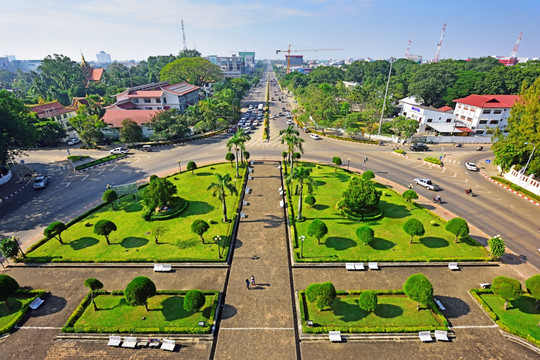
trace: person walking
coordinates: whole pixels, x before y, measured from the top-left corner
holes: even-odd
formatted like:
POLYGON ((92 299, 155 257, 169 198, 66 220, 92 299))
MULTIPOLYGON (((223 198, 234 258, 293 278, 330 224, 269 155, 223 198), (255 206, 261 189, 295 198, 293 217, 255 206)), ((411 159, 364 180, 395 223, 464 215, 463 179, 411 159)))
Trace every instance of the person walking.
POLYGON ((245 280, 246 284, 246 287, 249 291, 250 287, 250 283, 248 279, 245 280))
POLYGON ((251 279, 251 286, 255 286, 255 278, 252 274, 251 279))

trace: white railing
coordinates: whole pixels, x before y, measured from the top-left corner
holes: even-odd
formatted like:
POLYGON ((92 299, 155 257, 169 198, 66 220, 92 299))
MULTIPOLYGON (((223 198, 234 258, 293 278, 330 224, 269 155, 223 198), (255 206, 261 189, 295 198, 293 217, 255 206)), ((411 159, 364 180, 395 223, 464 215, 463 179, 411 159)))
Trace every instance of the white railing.
POLYGON ((521 174, 517 171, 512 168, 509 172, 504 174, 504 178, 513 183, 520 186, 520 187, 529 191, 537 195, 540 195, 540 181, 533 179, 533 175, 529 175, 521 174))

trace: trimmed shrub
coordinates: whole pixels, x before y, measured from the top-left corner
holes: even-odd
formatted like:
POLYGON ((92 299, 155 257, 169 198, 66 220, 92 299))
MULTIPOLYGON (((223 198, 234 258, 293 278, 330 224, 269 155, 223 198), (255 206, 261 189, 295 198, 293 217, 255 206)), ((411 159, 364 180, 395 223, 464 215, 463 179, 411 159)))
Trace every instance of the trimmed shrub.
POLYGON ((207 222, 201 219, 195 219, 191 225, 191 231, 199 236, 203 244, 205 243, 204 240, 203 235, 209 228, 210 227, 207 222))
POLYGON ((304 201, 307 205, 312 206, 316 203, 316 198, 312 195, 307 195, 304 199, 304 201))
POLYGON ((404 191, 402 195, 403 199, 409 203, 409 209, 412 209, 413 201, 414 200, 418 199, 418 197, 417 193, 413 190, 409 189, 409 190, 404 191))
POLYGON ((469 234, 469 230, 467 222, 463 219, 458 217, 456 217, 447 222, 445 229, 455 235, 455 239, 454 242, 457 243, 458 238, 462 236, 466 236, 469 234))
POLYGON ((359 239, 365 244, 363 245, 368 245, 370 242, 374 240, 374 231, 370 227, 366 225, 361 227, 356 230, 356 234, 359 239))
POLYGON ((496 236, 488 240, 489 251, 492 257, 497 259, 501 257, 505 252, 505 245, 504 241, 499 235, 496 236))
POLYGON ((312 236, 317 238, 319 246, 320 244, 320 240, 328 233, 328 229, 326 225, 322 220, 316 219, 308 226, 308 230, 307 232, 309 236, 312 236))
POLYGON ((0 302, 4 302, 6 308, 10 309, 9 306, 7 299, 11 296, 13 296, 19 288, 19 285, 16 280, 11 277, 7 275, 1 274, 0 277, 0 302))
POLYGON ((371 170, 367 170, 362 174, 361 178, 366 180, 370 180, 376 177, 373 171, 371 170))
POLYGON ((60 243, 60 244, 64 244, 61 237, 61 233, 67 229, 67 226, 63 223, 59 221, 56 221, 52 223, 44 230, 44 235, 49 239, 55 236, 60 243))
POLYGON ((539 306, 540 294, 540 274, 536 274, 526 280, 525 284, 527 290, 532 297, 536 299, 536 306, 537 310, 539 306))
POLYGON ((363 291, 359 297, 358 301, 360 309, 370 312, 375 311, 378 301, 377 295, 375 291, 367 290, 369 291, 363 291))
MULTIPOLYGON (((433 289, 432 285, 426 276, 422 274, 414 274, 409 277, 403 286, 403 289, 406 295, 412 300, 416 302, 425 306, 433 302, 433 289)), ((417 306, 418 311, 420 306, 417 306)))
POLYGON ((414 236, 422 236, 425 234, 425 230, 421 222, 414 218, 410 218, 412 219, 407 220, 403 226, 403 230, 409 235, 411 236, 410 239, 410 243, 412 244, 414 236))
POLYGON ((194 170, 197 169, 197 166, 195 162, 193 161, 189 161, 187 164, 187 171, 192 171, 192 174, 194 174, 194 170))
POLYGON ((428 157, 424 158, 424 161, 438 165, 442 165, 442 162, 438 159, 434 157, 428 157))
POLYGON ((196 312, 200 310, 204 305, 206 300, 204 294, 199 290, 194 290, 196 289, 192 290, 189 290, 185 296, 183 305, 184 309, 190 312, 196 312))
POLYGON ((148 278, 143 276, 140 276, 133 279, 127 286, 124 292, 124 294, 126 301, 129 305, 134 306, 144 305, 148 312, 147 300, 156 294, 156 288, 154 283, 148 278))
POLYGON ((109 189, 105 191, 102 198, 103 201, 109 204, 111 204, 113 210, 115 210, 114 203, 118 198, 118 197, 117 193, 113 190, 111 189, 109 189))
POLYGON ((394 149, 393 151, 396 153, 403 155, 405 154, 405 151, 401 149, 394 149))
POLYGON ((522 294, 522 290, 520 282, 517 280, 509 277, 499 276, 493 280, 491 288, 493 292, 500 297, 505 300, 504 309, 506 311, 510 300, 514 300, 519 298, 522 294))
MULTIPOLYGON (((332 163, 333 163, 337 166, 338 166, 342 165, 342 161, 340 157, 336 156, 335 155, 332 159, 332 163)), ((337 168, 334 170, 337 171, 337 168)))

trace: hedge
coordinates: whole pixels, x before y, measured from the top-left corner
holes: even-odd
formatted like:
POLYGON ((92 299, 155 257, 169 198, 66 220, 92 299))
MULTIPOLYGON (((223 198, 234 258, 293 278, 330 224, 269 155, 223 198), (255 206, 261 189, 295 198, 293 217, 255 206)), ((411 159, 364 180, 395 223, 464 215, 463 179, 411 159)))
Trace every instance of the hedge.
MULTIPOLYGON (((210 314, 208 323, 204 326, 182 327, 165 327, 161 328, 157 327, 137 328, 122 327, 121 321, 118 323, 118 327, 115 332, 120 333, 156 333, 179 334, 206 334, 211 332, 211 330, 218 302, 219 291, 206 291, 202 291, 204 295, 214 295, 214 303, 210 314)), ((89 292, 71 315, 64 326, 61 331, 65 333, 109 333, 110 331, 97 328, 85 327, 81 329, 75 330, 74 326, 89 305, 91 304, 92 292, 89 292)), ((189 290, 158 290, 155 295, 185 295, 189 290)), ((103 295, 109 295, 124 296, 124 291, 110 291, 100 290, 94 292, 94 294, 103 295)))
POLYGON ((438 159, 434 157, 428 157, 424 158, 424 161, 438 165, 442 165, 442 162, 438 159))
POLYGON ((69 160, 73 162, 88 158, 90 157, 87 155, 71 155, 67 157, 68 159, 69 160))
POLYGON ((538 201, 540 201, 540 196, 533 193, 507 180, 507 179, 495 176, 491 176, 491 180, 492 179, 509 187, 513 190, 529 197, 538 201))
POLYGON ((116 155, 117 154, 111 154, 111 155, 92 161, 75 167, 75 170, 80 170, 88 168, 97 165, 105 163, 111 161, 126 157, 128 155, 124 154, 120 154, 116 155))
POLYGON ((325 136, 326 137, 334 139, 352 142, 368 144, 378 144, 379 142, 380 141, 372 140, 361 140, 349 138, 346 138, 339 136, 329 134, 325 134, 316 130, 314 130, 310 129, 312 133, 325 136))
POLYGON ((180 197, 177 199, 180 199, 181 203, 169 212, 161 214, 156 213, 152 213, 151 217, 150 218, 151 221, 156 221, 167 220, 178 216, 182 213, 187 209, 189 205, 189 201, 187 201, 180 197))
MULTIPOLYGON (((9 322, 7 324, 0 328, 0 335, 8 332, 22 319, 22 317, 26 314, 29 309, 31 302, 30 302, 24 306, 17 312, 15 317, 9 322)), ((39 289, 37 290, 18 289, 16 293, 18 295, 32 295, 32 301, 39 297, 43 297, 47 291, 39 289)))
POLYGON ((405 154, 405 150, 399 149, 394 149, 393 152, 403 155, 405 154))
MULTIPOLYGON (((315 323, 312 327, 307 325, 307 319, 305 312, 305 307, 307 306, 307 302, 304 290, 298 292, 301 319, 302 323, 302 328, 305 333, 317 334, 326 333, 330 331, 340 331, 346 333, 404 333, 417 332, 426 330, 426 326, 416 327, 354 327, 332 326, 318 326, 315 323)), ((430 303, 429 307, 441 324, 441 326, 432 327, 431 330, 448 330, 449 324, 447 320, 437 308, 434 303, 430 303)), ((405 295, 403 290, 374 290, 377 295, 405 295)), ((360 295, 363 290, 355 290, 347 291, 340 290, 336 291, 336 295, 360 295)))

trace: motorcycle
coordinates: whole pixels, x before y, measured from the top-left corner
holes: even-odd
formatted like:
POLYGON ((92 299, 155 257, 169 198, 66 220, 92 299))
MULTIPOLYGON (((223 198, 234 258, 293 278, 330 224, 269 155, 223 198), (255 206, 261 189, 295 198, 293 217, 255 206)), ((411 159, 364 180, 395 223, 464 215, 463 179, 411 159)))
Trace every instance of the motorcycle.
POLYGON ((483 150, 483 146, 479 146, 479 148, 478 146, 476 150, 478 151, 482 151, 483 150))
POLYGON ((440 196, 436 196, 432 198, 433 203, 440 204, 442 203, 442 200, 440 196))
POLYGON ((465 194, 471 196, 471 197, 474 196, 472 190, 473 189, 465 189, 465 194))

